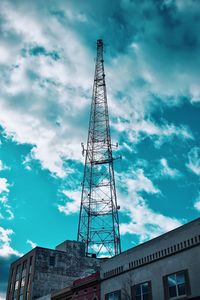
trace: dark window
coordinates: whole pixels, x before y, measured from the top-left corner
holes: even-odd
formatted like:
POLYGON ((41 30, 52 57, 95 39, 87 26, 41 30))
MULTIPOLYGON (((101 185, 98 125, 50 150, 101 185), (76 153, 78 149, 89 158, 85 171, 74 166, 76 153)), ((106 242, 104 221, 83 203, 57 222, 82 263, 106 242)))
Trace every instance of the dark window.
POLYGON ((28 276, 27 288, 27 292, 31 291, 30 290, 30 283, 31 285, 30 277, 30 273, 28 276))
POLYGON ((20 278, 21 274, 22 265, 18 265, 17 267, 16 274, 16 279, 18 280, 20 278))
POLYGON ((33 257, 31 255, 30 260, 29 269, 29 273, 33 272, 32 271, 32 263, 33 257))
POLYGON ((187 240, 188 246, 190 246, 190 240, 187 240))
POLYGON ((147 282, 145 282, 132 286, 131 291, 132 295, 132 299, 137 300, 151 300, 152 298, 151 282, 149 281, 147 282))
POLYGON ((196 235, 195 237, 194 240, 195 238, 195 243, 197 243, 198 242, 197 237, 196 235))
POLYGON ((26 274, 26 271, 27 261, 24 261, 22 267, 22 276, 23 278, 26 274))
POLYGON ((25 277, 22 277, 21 282, 21 287, 24 287, 25 285, 25 277))
POLYGON ((188 274, 186 270, 182 271, 168 275, 164 277, 164 285, 165 289, 166 299, 172 299, 175 297, 180 297, 189 295, 190 291, 189 290, 189 279, 188 274))
POLYGON ((114 291, 105 295, 105 300, 120 300, 121 298, 121 292, 119 289, 118 291, 114 291))
POLYGON ((55 256, 50 256, 50 266, 55 266, 55 256))
POLYGON ((191 244, 194 244, 194 240, 195 239, 191 238, 191 244))

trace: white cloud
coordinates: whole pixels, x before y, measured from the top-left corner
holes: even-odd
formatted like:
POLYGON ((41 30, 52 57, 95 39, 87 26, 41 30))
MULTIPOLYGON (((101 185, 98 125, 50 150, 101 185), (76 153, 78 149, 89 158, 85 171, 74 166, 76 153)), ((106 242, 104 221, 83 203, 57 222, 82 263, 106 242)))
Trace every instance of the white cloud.
POLYGON ((6 192, 4 193, 9 193, 9 184, 6 178, 0 178, 0 194, 6 192))
MULTIPOLYGON (((4 32, 11 32, 14 34, 19 35, 22 40, 21 44, 13 43, 12 49, 15 49, 15 55, 11 55, 12 57, 13 66, 4 73, 4 80, 1 84, 1 90, 0 107, 1 111, 0 122, 9 137, 20 143, 27 143, 33 145, 29 158, 39 160, 43 168, 47 169, 54 174, 60 177, 66 176, 64 164, 65 159, 81 160, 81 151, 80 144, 83 135, 87 136, 87 122, 84 122, 84 126, 78 121, 84 117, 86 105, 89 108, 88 96, 90 99, 93 79, 93 66, 88 52, 83 45, 75 32, 67 27, 61 25, 57 20, 55 16, 45 16, 38 22, 38 16, 34 8, 31 14, 24 13, 23 6, 18 6, 17 10, 10 3, 3 2, 2 7, 2 14, 5 20, 3 28, 4 32), (32 56, 29 51, 33 48, 38 46, 49 51, 54 51, 60 55, 60 59, 56 60, 44 55, 32 56), (21 56, 21 48, 25 48, 26 54, 24 57, 21 56), (49 18, 51 18, 51 26, 49 26, 49 18), (20 100, 13 101, 13 97, 20 100), (71 42, 66 44, 66 40, 71 42), (59 39, 59 47, 57 42, 59 39)), ((78 18, 80 22, 87 21, 82 14, 78 18)), ((11 62, 9 58, 7 62, 10 66, 11 62)), ((24 164, 27 169, 31 166, 24 164)))
POLYGON ((14 218, 14 214, 13 214, 11 206, 8 203, 8 196, 10 191, 9 190, 10 185, 7 180, 6 178, 0 178, 0 204, 3 211, 3 213, 1 215, 2 217, 7 219, 8 220, 13 220, 14 218))
POLYGON ((25 242, 31 246, 31 248, 33 248, 37 247, 37 244, 34 242, 28 239, 28 240, 25 242))
POLYGON ((200 211, 200 200, 197 200, 194 205, 195 209, 199 211, 200 211))
POLYGON ((81 192, 79 191, 70 191, 66 190, 61 192, 67 196, 70 200, 63 205, 58 205, 58 210, 61 212, 65 213, 66 215, 70 215, 68 214, 79 212, 80 208, 81 196, 81 192))
POLYGON ((122 235, 128 233, 136 235, 139 237, 140 242, 153 238, 177 227, 183 224, 178 220, 172 217, 169 217, 162 214, 151 209, 145 200, 146 199, 141 196, 141 192, 144 191, 147 193, 159 194, 159 190, 154 186, 150 179, 145 176, 143 170, 140 169, 135 172, 134 176, 134 180, 131 175, 124 175, 124 179, 122 176, 120 183, 121 188, 126 186, 128 191, 119 193, 118 201, 123 212, 125 212, 131 221, 124 223, 120 224, 120 231, 122 235))
MULTIPOLYGON (((9 167, 2 162, 2 160, 0 160, 0 171, 10 170, 10 167, 9 167)), ((1 146, 1 141, 0 144, 1 146)))
POLYGON ((11 240, 10 235, 14 234, 13 230, 11 229, 5 229, 2 227, 0 227, 0 256, 5 257, 7 257, 11 255, 21 256, 22 254, 16 250, 13 249, 10 244, 11 242, 11 240))
POLYGON ((7 220, 13 220, 14 218, 14 213, 12 211, 10 206, 9 205, 5 206, 7 207, 6 212, 8 215, 7 220))
MULTIPOLYGON (((86 138, 89 114, 87 110, 89 110, 94 68, 93 57, 95 49, 91 52, 80 38, 79 33, 73 27, 65 26, 56 15, 47 14, 42 10, 37 12, 37 5, 31 4, 31 14, 27 10, 27 6, 22 4, 17 6, 6 1, 2 1, 1 12, 4 19, 3 28, 3 33, 11 33, 17 36, 11 47, 7 40, 3 41, 3 47, 7 49, 7 64, 12 67, 7 67, 1 85, 0 111, 1 110, 0 122, 7 134, 18 142, 31 144, 33 147, 29 155, 29 159, 35 159, 41 161, 41 166, 57 176, 62 177, 67 176, 64 165, 64 159, 70 159, 81 160, 81 150, 79 146, 81 141, 86 138), (37 46, 42 47, 49 52, 54 51, 59 54, 60 59, 56 60, 44 55, 30 56, 30 50, 37 46), (26 55, 21 55, 22 47, 26 55), (85 116, 85 122, 81 121, 85 116)), ((108 97, 112 115, 118 118, 118 122, 111 124, 119 131, 126 130, 130 141, 138 142, 142 133, 156 138, 158 144, 174 136, 186 139, 191 138, 191 134, 187 127, 168 124, 157 125, 146 119, 153 106, 149 92, 153 84, 158 87, 154 74, 153 70, 147 66, 143 51, 145 45, 132 41, 128 50, 122 54, 116 55, 106 67, 107 73, 108 97), (123 95, 123 100, 119 103, 115 96, 119 90, 123 95), (142 88, 137 86, 138 77, 145 82, 142 88), (126 125, 122 120, 126 120, 126 125)), ((66 19, 71 22, 87 23, 87 10, 83 15, 71 3, 66 10, 64 3, 60 7, 66 19)), ((25 168, 30 170, 30 164, 24 164, 25 168)))
POLYGON ((194 204, 194 208, 198 211, 200 211, 200 192, 198 196, 196 199, 194 204))
POLYGON ((1 196, 0 199, 0 203, 4 205, 6 204, 8 200, 7 196, 3 195, 5 196, 1 196))
POLYGON ((0 291, 0 300, 5 300, 6 298, 6 293, 1 293, 0 291))
POLYGON ((179 178, 181 175, 180 171, 179 171, 176 169, 175 168, 173 169, 170 167, 169 166, 167 160, 164 158, 163 157, 160 161, 161 165, 160 174, 163 176, 174 178, 179 178))
POLYGON ((188 169, 194 173, 199 176, 200 174, 200 148, 196 147, 192 148, 188 155, 188 159, 189 161, 186 165, 188 169))
POLYGON ((3 164, 3 163, 0 159, 0 171, 1 171, 4 169, 3 164))
POLYGON ((128 179, 126 176, 126 187, 127 187, 129 191, 131 191, 135 193, 142 191, 146 191, 145 192, 154 194, 156 193, 160 193, 159 189, 154 186, 151 180, 144 175, 144 173, 143 169, 137 169, 135 172, 135 174, 130 174, 130 176, 128 179), (129 178, 134 175, 135 178, 129 178))

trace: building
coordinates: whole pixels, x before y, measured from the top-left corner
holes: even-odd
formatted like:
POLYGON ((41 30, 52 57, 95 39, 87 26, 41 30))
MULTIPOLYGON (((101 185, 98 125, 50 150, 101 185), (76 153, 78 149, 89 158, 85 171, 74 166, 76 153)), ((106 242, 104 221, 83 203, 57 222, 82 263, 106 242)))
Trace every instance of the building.
POLYGON ((200 299, 200 218, 193 221, 167 233, 126 251, 101 263, 100 273, 101 279, 101 300, 126 300, 130 299, 141 300, 146 300, 151 299, 156 300, 179 299, 200 299))
POLYGON ((85 299, 90 300, 100 300, 100 276, 99 272, 97 272, 85 278, 78 279, 74 281, 73 286, 73 300, 81 300, 85 299))
POLYGON ((30 300, 39 298, 44 296, 49 295, 53 292, 58 291, 67 286, 71 285, 74 280, 81 277, 85 277, 99 270, 99 260, 93 257, 86 257, 85 252, 85 247, 84 243, 75 241, 66 241, 56 247, 56 250, 37 247, 16 261, 11 265, 7 293, 7 300, 30 300))
POLYGON ((70 299, 77 300, 81 300, 85 299, 90 300, 100 300, 100 276, 99 272, 95 272, 97 273, 92 274, 89 276, 75 280, 72 285, 72 286, 65 288, 58 292, 53 294, 51 298, 53 300, 66 300, 70 299))

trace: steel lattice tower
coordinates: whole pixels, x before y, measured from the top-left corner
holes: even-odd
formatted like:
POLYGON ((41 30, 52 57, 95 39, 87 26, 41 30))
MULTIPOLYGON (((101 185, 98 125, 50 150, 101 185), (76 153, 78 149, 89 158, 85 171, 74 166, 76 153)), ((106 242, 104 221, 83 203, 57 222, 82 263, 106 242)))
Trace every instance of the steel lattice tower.
POLYGON ((114 175, 112 150, 109 121, 105 79, 103 53, 103 42, 100 38, 97 42, 97 54, 91 107, 87 146, 86 150, 83 149, 83 155, 85 152, 85 161, 84 176, 82 184, 81 206, 80 210, 78 232, 78 241, 83 241, 86 245, 86 254, 89 255, 94 253, 97 255, 104 254, 112 256, 121 253, 118 211, 114 175))

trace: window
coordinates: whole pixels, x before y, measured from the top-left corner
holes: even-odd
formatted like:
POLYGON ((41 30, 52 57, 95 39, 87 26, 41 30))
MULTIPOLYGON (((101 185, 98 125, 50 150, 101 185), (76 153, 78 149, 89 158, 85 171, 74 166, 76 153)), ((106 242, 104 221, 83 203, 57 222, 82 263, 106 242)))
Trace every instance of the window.
POLYGON ((166 299, 173 299, 175 298, 189 295, 190 292, 189 287, 189 279, 187 270, 184 270, 182 271, 168 275, 164 277, 164 285, 165 289, 166 299))
POLYGON ((18 280, 20 278, 21 274, 21 269, 22 265, 18 265, 17 267, 16 274, 16 279, 18 280))
POLYGON ((116 291, 109 293, 105 295, 105 300, 120 300, 121 298, 121 291, 119 290, 117 291, 116 291))
POLYGON ((152 299, 151 282, 149 281, 147 282, 141 283, 136 285, 131 288, 132 298, 132 299, 137 300, 148 300, 152 299))
POLYGON ((27 288, 27 292, 31 291, 30 290, 30 286, 31 282, 30 277, 30 273, 28 276, 27 288))
POLYGON ((26 275, 26 271, 27 261, 24 261, 22 267, 22 276, 25 276, 26 275))
POLYGON ((50 256, 50 266, 55 266, 55 256, 50 256))
POLYGON ((27 290, 26 297, 25 299, 28 300, 29 298, 29 292, 27 290))
POLYGON ((25 285, 25 278, 24 276, 21 280, 21 287, 24 287, 25 285))

